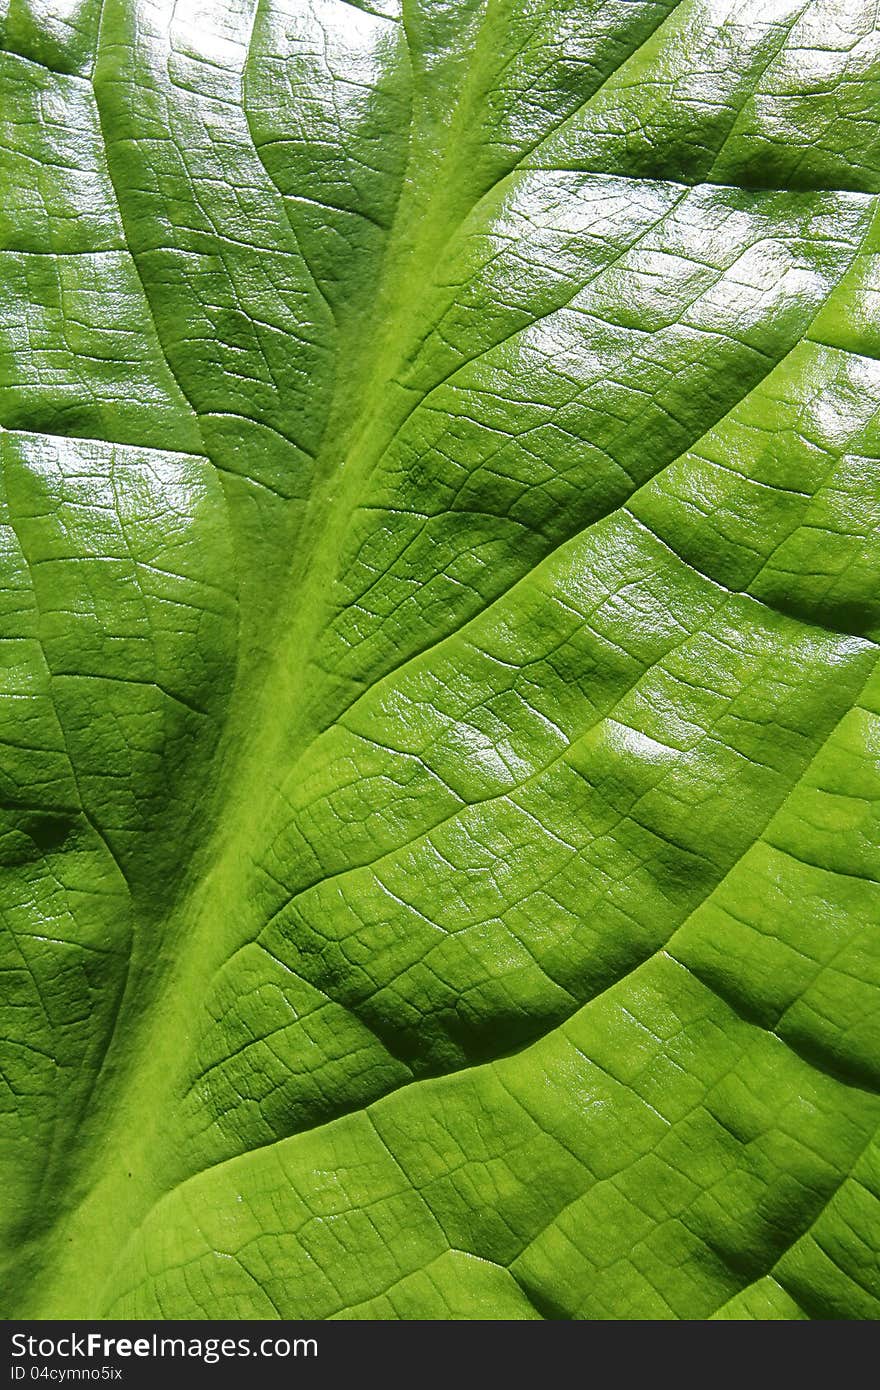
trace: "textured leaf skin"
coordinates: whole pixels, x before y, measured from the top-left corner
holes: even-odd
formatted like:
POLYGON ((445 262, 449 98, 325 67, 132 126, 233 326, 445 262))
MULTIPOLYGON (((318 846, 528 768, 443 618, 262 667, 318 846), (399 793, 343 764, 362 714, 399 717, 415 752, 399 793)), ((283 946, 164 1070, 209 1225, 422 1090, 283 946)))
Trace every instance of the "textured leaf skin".
POLYGON ((3 1309, 5 1316, 707 1319, 870 1318, 880 1312, 880 944, 880 675, 880 365, 880 86, 875 7, 864 0, 402 0, 10 0, 0 0, 0 452, 0 621, 3 1309))

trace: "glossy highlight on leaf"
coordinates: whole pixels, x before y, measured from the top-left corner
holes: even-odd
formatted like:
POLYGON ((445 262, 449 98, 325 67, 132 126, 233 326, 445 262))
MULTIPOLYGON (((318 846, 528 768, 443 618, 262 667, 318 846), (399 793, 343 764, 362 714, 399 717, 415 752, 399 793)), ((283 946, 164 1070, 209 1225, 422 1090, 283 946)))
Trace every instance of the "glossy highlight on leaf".
POLYGON ((45 1318, 682 1319, 873 1319, 880 1315, 880 219, 880 36, 864 0, 0 0, 0 1080, 2 1315, 45 1318))

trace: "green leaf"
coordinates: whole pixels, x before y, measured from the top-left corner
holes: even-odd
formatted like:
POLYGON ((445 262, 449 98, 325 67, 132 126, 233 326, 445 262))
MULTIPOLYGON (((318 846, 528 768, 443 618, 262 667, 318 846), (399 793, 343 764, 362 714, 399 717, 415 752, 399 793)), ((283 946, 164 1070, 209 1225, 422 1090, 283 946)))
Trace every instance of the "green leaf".
POLYGON ((838 0, 372 0, 3 0, 0 250, 0 726, 3 1306, 5 1316, 710 1319, 876 1318, 880 1312, 880 833, 880 412, 880 76, 874 5, 838 0))

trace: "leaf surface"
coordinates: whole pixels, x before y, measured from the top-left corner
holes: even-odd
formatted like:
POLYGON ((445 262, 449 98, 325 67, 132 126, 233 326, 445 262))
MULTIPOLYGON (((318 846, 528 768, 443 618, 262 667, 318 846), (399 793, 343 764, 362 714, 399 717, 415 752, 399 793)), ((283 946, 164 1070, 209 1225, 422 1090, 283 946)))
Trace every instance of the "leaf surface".
POLYGON ((541 0, 12 0, 0 5, 0 457, 0 856, 4 1313, 18 1317, 777 1319, 876 1318, 880 1312, 880 887, 880 485, 880 132, 877 18, 867 0, 541 0))

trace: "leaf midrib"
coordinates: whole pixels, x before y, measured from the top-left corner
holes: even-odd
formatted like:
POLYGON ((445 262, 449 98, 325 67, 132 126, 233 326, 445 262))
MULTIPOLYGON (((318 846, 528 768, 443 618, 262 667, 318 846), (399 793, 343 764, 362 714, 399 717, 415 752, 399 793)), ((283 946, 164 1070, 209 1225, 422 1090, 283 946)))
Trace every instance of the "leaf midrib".
MULTIPOLYGON (((41 1227, 30 1251, 22 1248, 19 1287, 39 1284, 39 1303, 57 1309, 79 1304, 82 1280, 66 1272, 66 1254, 78 1264, 80 1249, 102 1245, 108 1257, 118 1246, 118 1235, 107 1211, 122 1212, 132 1225, 169 1187, 153 1175, 133 1194, 126 1178, 144 1162, 154 1141, 160 1147, 162 1096, 173 1096, 177 1075, 168 1076, 161 1049, 152 1043, 166 1031, 189 1038, 190 999, 202 997, 202 978, 227 957, 232 946, 215 928, 214 906, 241 891, 235 876, 250 844, 260 844, 260 824, 267 819, 265 769, 278 767, 280 752, 305 748, 321 725, 320 706, 307 690, 315 674, 305 658, 323 627, 345 527, 339 522, 353 513, 361 485, 415 403, 401 390, 397 415, 385 411, 387 390, 406 358, 424 292, 431 289, 420 268, 431 265, 456 226, 455 208, 444 201, 445 185, 416 177, 412 121, 409 159, 402 183, 410 196, 401 198, 386 246, 373 303, 362 312, 380 317, 386 326, 375 355, 363 337, 354 370, 337 379, 315 465, 315 478, 287 579, 285 598, 276 607, 275 635, 264 642, 274 655, 264 668, 238 669, 226 720, 212 764, 218 774, 205 819, 210 829, 196 850, 161 923, 163 948, 157 960, 143 900, 133 894, 134 904, 147 919, 135 933, 125 986, 69 1174, 67 1200, 55 1193, 55 1219, 49 1231, 41 1227), (407 217, 422 198, 424 181, 432 192, 413 239, 407 217), (286 724, 271 716, 282 686, 284 708, 298 713, 286 724), (223 810, 232 802, 247 809, 230 823, 223 810), (284 633, 284 616, 292 607, 296 617, 284 633), (116 1168, 107 1173, 107 1153, 116 1155, 116 1168), (293 656, 294 680, 284 680, 293 656), (183 940, 187 948, 175 954, 175 944, 183 940), (153 1111, 153 1124, 139 1119, 153 1111)), ((162 356, 191 410, 192 405, 168 358, 135 252, 129 247, 162 356)), ((109 136, 95 80, 86 78, 94 92, 105 143, 109 136)), ((125 207, 110 170, 117 206, 125 227, 125 207)), ((336 339, 337 357, 345 351, 345 342, 336 339)), ((345 335, 356 339, 357 319, 345 335)), ((99 32, 96 65, 103 45, 99 32)))

